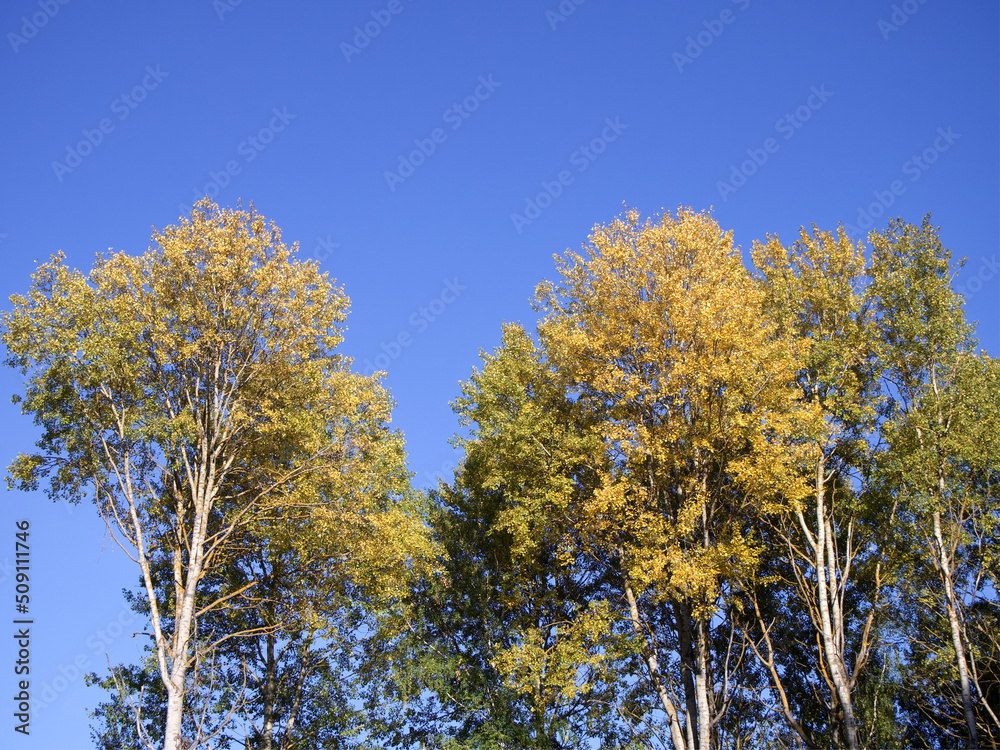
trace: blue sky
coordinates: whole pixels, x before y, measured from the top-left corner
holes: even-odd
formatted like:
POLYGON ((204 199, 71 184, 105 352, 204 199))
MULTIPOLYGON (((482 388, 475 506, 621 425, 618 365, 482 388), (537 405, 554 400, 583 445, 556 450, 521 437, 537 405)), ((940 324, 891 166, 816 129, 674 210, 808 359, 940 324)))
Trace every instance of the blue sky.
MULTIPOLYGON (((712 213, 744 249, 771 232, 791 242, 801 225, 883 227, 889 215, 917 223, 930 211, 946 246, 969 261, 957 278, 984 349, 1000 351, 998 236, 1000 201, 1000 22, 997 3, 929 0, 765 4, 762 0, 686 2, 429 2, 425 0, 278 3, 255 0, 85 3, 81 0, 8 0, 0 12, 0 96, 6 108, 0 150, 1 298, 27 290, 34 262, 62 249, 73 266, 88 269, 98 251, 143 252, 152 228, 172 224, 203 193, 225 206, 248 200, 343 285, 353 304, 344 350, 364 369, 384 367, 418 486, 427 486, 456 460, 448 441, 458 426, 448 406, 484 350, 498 344, 501 321, 535 322, 529 300, 536 283, 553 274, 552 255, 582 244, 594 224, 609 221, 628 204, 647 214, 689 206, 712 213)), ((137 570, 109 538, 92 507, 55 506, 42 496, 10 492, 0 507, 0 617, 14 619, 14 521, 30 519, 32 559, 32 693, 47 704, 33 714, 30 738, 14 734, 11 699, 0 709, 0 745, 50 750, 91 747, 85 711, 103 697, 73 672, 136 657, 143 645, 120 591, 137 583, 137 570)), ((34 428, 4 397, 0 456, 4 464, 34 441, 34 428)), ((0 638, 0 695, 15 695, 15 643, 0 638)), ((3 371, 0 392, 19 391, 17 373, 3 371)))

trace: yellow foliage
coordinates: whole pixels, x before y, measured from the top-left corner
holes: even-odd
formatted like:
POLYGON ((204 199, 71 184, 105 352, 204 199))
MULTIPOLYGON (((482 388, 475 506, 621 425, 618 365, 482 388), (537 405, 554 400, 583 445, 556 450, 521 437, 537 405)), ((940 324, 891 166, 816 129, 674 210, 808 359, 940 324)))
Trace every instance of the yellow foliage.
POLYGON ((764 293, 745 267, 738 249, 710 216, 681 208, 676 215, 642 221, 634 209, 605 226, 596 226, 583 255, 571 252, 556 260, 561 279, 538 286, 537 305, 546 314, 539 330, 544 351, 569 388, 601 415, 600 432, 613 464, 581 514, 581 527, 591 543, 620 554, 630 576, 643 589, 652 587, 659 598, 679 597, 708 604, 718 596, 720 582, 737 570, 752 568, 756 560, 746 508, 769 510, 808 492, 800 471, 814 451, 809 440, 823 426, 819 411, 799 400, 794 377, 809 349, 808 340, 780 330, 764 311, 764 293))

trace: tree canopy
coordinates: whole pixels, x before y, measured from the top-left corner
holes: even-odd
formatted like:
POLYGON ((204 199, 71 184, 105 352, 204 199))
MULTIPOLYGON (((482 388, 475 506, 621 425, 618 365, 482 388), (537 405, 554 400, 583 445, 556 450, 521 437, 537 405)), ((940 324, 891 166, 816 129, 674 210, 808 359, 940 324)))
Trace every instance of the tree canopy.
POLYGON ((593 231, 581 251, 556 256, 556 274, 536 288, 537 327, 509 323, 453 401, 463 458, 452 479, 422 493, 410 487, 401 434, 389 430, 391 402, 378 374, 361 377, 337 351, 348 309, 347 297, 255 212, 200 203, 181 224, 156 233, 146 254, 99 256, 89 275, 68 269, 62 255, 39 267, 31 289, 2 318, 8 359, 26 378, 21 404, 42 430, 35 451, 16 458, 9 483, 73 502, 91 498, 142 576, 132 607, 149 619, 153 636, 145 662, 89 678, 110 693, 94 714, 99 747, 230 748, 670 748, 674 750, 988 748, 1000 742, 1000 667, 996 537, 1000 524, 1000 364, 979 346, 951 283, 956 266, 928 216, 919 226, 897 219, 858 242, 842 229, 803 228, 791 245, 769 235, 745 254, 709 214, 686 209, 646 219, 633 209, 593 231))
POLYGON ((422 529, 393 501, 407 486, 400 435, 389 432, 390 402, 378 379, 351 373, 349 361, 336 352, 350 303, 312 261, 298 262, 276 228, 251 209, 223 210, 203 200, 181 224, 154 233, 150 249, 141 256, 99 255, 89 275, 68 269, 61 254, 39 267, 29 295, 15 298, 2 327, 10 363, 27 378, 22 406, 42 429, 36 452, 19 456, 9 470, 12 484, 30 490, 44 481, 51 497, 77 502, 87 496, 95 502, 115 539, 139 565, 154 642, 153 658, 167 699, 162 745, 171 750, 202 741, 222 730, 198 724, 189 738, 182 727, 185 697, 196 690, 215 651, 230 639, 283 631, 296 609, 323 607, 313 599, 340 594, 350 581, 398 587, 414 550, 406 546, 422 529), (280 577, 284 592, 269 591, 281 550, 325 567, 322 579, 280 577), (268 598, 277 611, 245 626, 232 613, 268 598), (265 566, 249 566, 249 553, 265 548, 265 566), (208 631, 208 622, 224 612, 229 626, 208 631))

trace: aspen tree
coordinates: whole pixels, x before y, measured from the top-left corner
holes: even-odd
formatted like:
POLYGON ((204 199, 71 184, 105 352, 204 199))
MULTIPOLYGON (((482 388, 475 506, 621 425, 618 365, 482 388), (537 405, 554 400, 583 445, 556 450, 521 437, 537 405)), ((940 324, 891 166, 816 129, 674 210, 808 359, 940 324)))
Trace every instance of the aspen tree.
POLYGON ((196 661, 204 656, 197 641, 199 620, 261 584, 258 579, 206 588, 206 578, 224 567, 234 545, 247 529, 288 516, 308 516, 347 538, 363 527, 370 535, 357 538, 357 558, 374 562, 381 546, 394 550, 401 539, 397 525, 381 519, 363 490, 371 472, 401 475, 399 448, 387 434, 390 402, 377 380, 350 372, 350 361, 337 353, 350 301, 312 262, 297 262, 276 228, 253 210, 220 209, 205 199, 179 224, 154 233, 149 251, 137 257, 121 253, 99 255, 89 275, 68 268, 61 253, 37 269, 29 295, 12 297, 13 309, 4 314, 2 335, 9 352, 8 362, 27 377, 21 408, 42 428, 36 452, 19 455, 10 468, 10 483, 28 491, 44 482, 53 499, 93 499, 114 539, 139 566, 149 605, 156 664, 166 695, 164 750, 180 750, 192 738, 183 737, 184 704, 196 661), (152 561, 166 561, 171 572, 167 595, 158 598, 152 561), (330 496, 349 501, 330 505, 330 496))

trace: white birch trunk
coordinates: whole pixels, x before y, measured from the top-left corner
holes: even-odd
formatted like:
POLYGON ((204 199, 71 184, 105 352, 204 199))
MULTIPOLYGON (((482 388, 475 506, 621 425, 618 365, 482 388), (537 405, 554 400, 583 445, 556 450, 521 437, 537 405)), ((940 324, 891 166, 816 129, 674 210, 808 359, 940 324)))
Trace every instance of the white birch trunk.
POLYGON ((823 644, 844 722, 843 728, 848 750, 858 750, 857 733, 849 680, 838 637, 842 633, 843 625, 836 599, 837 591, 836 561, 834 557, 831 537, 833 530, 826 517, 825 500, 825 458, 821 458, 817 465, 816 476, 816 503, 817 535, 814 548, 822 636, 823 644), (834 612, 837 617, 831 617, 831 599, 834 612))

